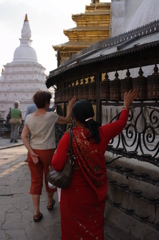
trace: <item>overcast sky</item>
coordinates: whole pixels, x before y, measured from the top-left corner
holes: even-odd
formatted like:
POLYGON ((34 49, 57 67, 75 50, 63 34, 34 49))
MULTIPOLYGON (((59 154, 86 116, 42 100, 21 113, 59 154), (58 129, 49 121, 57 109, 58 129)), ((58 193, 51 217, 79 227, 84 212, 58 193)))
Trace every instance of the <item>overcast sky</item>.
MULTIPOLYGON (((84 13, 86 4, 90 6, 91 0, 25 0, 0 0, 0 63, 0 74, 2 69, 3 65, 12 62, 15 49, 20 46, 21 29, 22 29, 25 16, 27 13, 32 35, 32 47, 36 50, 38 61, 41 64, 46 68, 46 74, 50 74, 48 72, 56 68, 57 64, 56 59, 55 52, 52 47, 52 45, 60 44, 68 41, 68 39, 63 33, 63 29, 67 29, 72 28, 76 26, 71 17, 74 13, 84 13)), ((100 2, 110 2, 110 0, 100 0, 100 2)))

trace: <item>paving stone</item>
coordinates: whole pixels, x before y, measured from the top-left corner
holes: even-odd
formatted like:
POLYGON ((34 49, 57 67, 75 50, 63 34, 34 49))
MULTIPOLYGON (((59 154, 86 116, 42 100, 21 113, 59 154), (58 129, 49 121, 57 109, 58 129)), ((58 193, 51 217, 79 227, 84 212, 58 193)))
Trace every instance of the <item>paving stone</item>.
POLYGON ((45 240, 43 239, 47 240, 51 240, 51 239, 46 231, 42 226, 42 221, 34 224, 36 224, 36 227, 28 228, 26 229, 26 233, 29 240, 34 240, 36 239, 41 240, 45 240))
POLYGON ((19 171, 18 173, 18 177, 21 182, 22 179, 23 183, 25 178, 26 180, 26 174, 27 176, 26 172, 22 171, 19 171))
POLYGON ((2 186, 4 187, 0 186, 0 196, 6 196, 10 195, 11 197, 12 192, 10 191, 10 187, 8 186, 2 186))
POLYGON ((30 227, 30 222, 17 223, 14 221, 15 222, 10 223, 12 222, 7 222, 3 224, 2 225, 2 230, 15 230, 19 231, 21 229, 26 229, 24 228, 28 227, 28 224, 30 227))
POLYGON ((5 213, 3 212, 4 213, 0 212, 0 225, 4 224, 5 220, 5 213))
MULTIPOLYGON (((59 220, 56 215, 55 215, 53 211, 50 213, 44 212, 43 210, 43 214, 44 216, 42 222, 42 223, 44 227, 51 226, 53 227, 54 223, 58 221, 60 221, 60 217, 59 220)), ((32 225, 30 226, 34 226, 34 222, 30 224, 32 225)))
POLYGON ((0 205, 8 205, 15 204, 16 203, 16 199, 15 199, 11 196, 0 196, 0 205))
POLYGON ((7 170, 8 170, 8 165, 1 165, 1 169, 2 171, 7 170))
POLYGON ((6 233, 8 237, 7 239, 18 240, 27 240, 27 236, 26 235, 25 230, 22 229, 18 231, 16 230, 7 230, 6 233))
POLYGON ((15 195, 24 193, 24 187, 23 186, 19 187, 15 185, 15 186, 12 187, 11 192, 15 195))
POLYGON ((0 213, 2 214, 8 211, 8 209, 13 205, 0 205, 0 213))
POLYGON ((1 184, 0 182, 1 187, 6 186, 12 187, 13 186, 18 182, 16 181, 8 181, 10 180, 6 181, 5 181, 1 179, 1 184))
POLYGON ((10 213, 7 212, 6 214, 5 223, 9 222, 13 222, 20 223, 21 222, 22 214, 19 212, 14 213, 16 212, 8 212, 10 213))
POLYGON ((61 238, 61 230, 60 232, 61 227, 60 218, 59 221, 56 222, 56 224, 48 226, 45 227, 46 230, 49 236, 52 240, 60 240, 61 238))
POLYGON ((0 231, 0 240, 6 240, 7 239, 6 236, 5 231, 1 230, 0 231))
POLYGON ((15 171, 14 174, 10 175, 12 174, 10 172, 6 174, 9 176, 9 180, 12 182, 13 181, 17 181, 18 179, 17 173, 15 171))
POLYGON ((21 196, 17 197, 17 203, 19 204, 23 203, 27 203, 32 202, 32 198, 30 194, 26 195, 24 195, 22 194, 21 196))
POLYGON ((31 223, 33 222, 33 211, 29 209, 25 210, 23 210, 22 213, 22 222, 26 222, 27 221, 31 223))
POLYGON ((19 178, 17 182, 16 180, 14 185, 16 185, 13 187, 18 187, 19 188, 20 187, 24 187, 24 182, 23 181, 19 181, 19 178))
POLYGON ((28 204, 26 203, 20 203, 22 204, 17 203, 16 204, 12 204, 9 208, 7 212, 10 213, 22 212, 22 214, 24 210, 28 210, 28 204))

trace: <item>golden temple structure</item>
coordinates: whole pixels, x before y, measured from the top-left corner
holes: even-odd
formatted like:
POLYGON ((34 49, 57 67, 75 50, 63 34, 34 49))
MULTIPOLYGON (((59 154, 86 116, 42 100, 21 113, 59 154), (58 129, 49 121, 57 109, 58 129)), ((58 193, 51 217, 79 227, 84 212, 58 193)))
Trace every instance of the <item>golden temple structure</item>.
POLYGON ((83 49, 88 47, 94 43, 108 38, 110 37, 110 11, 111 3, 103 2, 101 4, 100 0, 92 0, 90 4, 90 5, 85 7, 85 13, 78 14, 72 15, 72 20, 76 23, 77 27, 66 30, 63 31, 65 35, 69 38, 69 41, 65 43, 58 45, 54 45, 53 48, 57 53, 57 57, 58 67, 61 63, 61 62, 67 58, 83 49))

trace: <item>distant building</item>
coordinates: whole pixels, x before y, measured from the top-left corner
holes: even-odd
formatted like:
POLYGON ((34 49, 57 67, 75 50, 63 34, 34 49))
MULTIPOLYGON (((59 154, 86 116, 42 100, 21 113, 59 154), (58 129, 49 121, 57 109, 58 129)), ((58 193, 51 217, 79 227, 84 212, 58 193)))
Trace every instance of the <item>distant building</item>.
POLYGON ((77 27, 66 30, 64 30, 64 34, 69 38, 69 41, 65 43, 57 45, 54 45, 53 48, 57 53, 57 58, 58 66, 67 58, 83 49, 88 47, 92 44, 101 40, 102 40, 106 39, 110 37, 110 6, 111 4, 107 2, 102 2, 102 3, 98 0, 92 0, 90 4, 91 5, 86 6, 85 9, 85 13, 75 14, 72 15, 72 20, 76 23, 77 27))
POLYGON ((2 75, 0 78, 0 113, 2 117, 6 118, 10 108, 14 106, 13 105, 16 100, 20 102, 20 108, 22 112, 24 118, 27 107, 32 101, 32 97, 35 92, 39 90, 47 90, 45 83, 46 79, 45 69, 42 65, 38 63, 37 58, 36 51, 31 46, 31 32, 28 19, 26 14, 22 30, 21 31, 20 46, 15 49, 13 60, 11 63, 7 63, 2 71, 2 75))

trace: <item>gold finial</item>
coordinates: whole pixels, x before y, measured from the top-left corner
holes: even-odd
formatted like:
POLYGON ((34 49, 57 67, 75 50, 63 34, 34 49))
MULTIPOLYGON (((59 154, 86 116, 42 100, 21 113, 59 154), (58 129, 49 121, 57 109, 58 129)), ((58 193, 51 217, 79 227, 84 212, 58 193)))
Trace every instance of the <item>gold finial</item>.
POLYGON ((2 68, 2 74, 4 72, 4 68, 2 68))
POLYGON ((25 20, 23 21, 27 22, 28 20, 27 14, 25 14, 25 20))
POLYGON ((91 0, 92 3, 98 3, 100 1, 98 0, 91 0))

